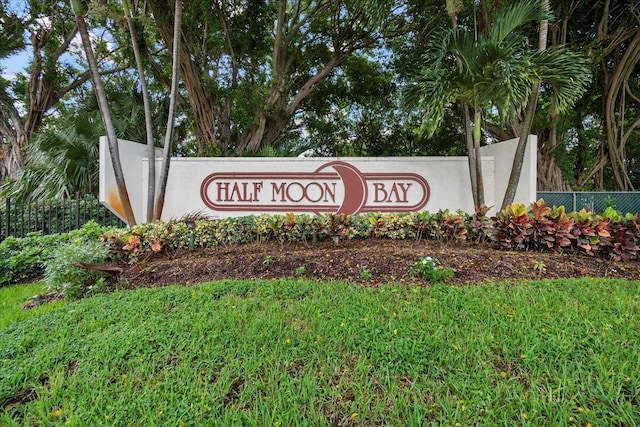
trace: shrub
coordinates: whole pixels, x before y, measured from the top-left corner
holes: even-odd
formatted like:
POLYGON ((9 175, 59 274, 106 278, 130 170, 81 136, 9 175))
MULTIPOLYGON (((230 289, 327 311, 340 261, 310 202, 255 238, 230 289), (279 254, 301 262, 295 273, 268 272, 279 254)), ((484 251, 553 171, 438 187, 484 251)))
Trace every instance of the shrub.
POLYGON ((461 211, 451 212, 444 210, 433 214, 427 211, 410 213, 367 213, 359 215, 349 215, 328 213, 314 216, 306 214, 296 215, 292 213, 209 220, 198 219, 192 232, 181 220, 138 225, 126 230, 114 230, 103 237, 111 243, 112 252, 121 256, 126 262, 133 263, 143 261, 161 251, 187 248, 193 231, 195 246, 232 245, 256 241, 276 241, 280 243, 314 241, 330 238, 336 242, 358 238, 420 239, 424 238, 447 241, 493 242, 503 249, 518 250, 579 250, 591 255, 609 256, 614 259, 637 259, 640 252, 640 215, 620 215, 609 209, 603 217, 583 211, 566 214, 563 207, 547 207, 541 199, 530 205, 529 211, 524 204, 512 204, 491 218, 487 217, 488 207, 479 208, 472 216, 461 211))
POLYGON ((53 252, 51 258, 46 262, 45 273, 45 284, 49 290, 63 293, 67 299, 78 299, 90 293, 96 283, 102 291, 104 280, 98 272, 77 267, 76 263, 103 264, 108 257, 109 249, 107 245, 99 240, 85 239, 78 238, 68 243, 59 245, 53 252))
POLYGON ((496 241, 500 244, 501 248, 510 249, 528 249, 531 242, 531 236, 534 232, 533 226, 524 204, 514 203, 499 212, 496 216, 492 218, 494 225, 496 241))
POLYGON ((41 232, 30 233, 25 238, 16 238, 10 237, 0 242, 0 286, 6 285, 37 277, 44 273, 45 262, 50 258, 53 250, 60 245, 77 239, 98 241, 105 232, 113 229, 113 227, 104 227, 92 221, 83 225, 80 229, 61 234, 42 235, 41 232))

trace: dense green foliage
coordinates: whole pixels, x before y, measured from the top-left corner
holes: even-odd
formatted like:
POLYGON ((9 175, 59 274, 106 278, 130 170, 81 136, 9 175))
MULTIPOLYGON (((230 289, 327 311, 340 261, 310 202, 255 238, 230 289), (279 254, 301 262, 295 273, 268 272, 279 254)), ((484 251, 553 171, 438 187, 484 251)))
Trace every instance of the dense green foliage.
POLYGON ((98 271, 82 268, 78 268, 77 264, 104 265, 109 253, 109 246, 97 239, 78 238, 70 242, 58 245, 52 252, 50 258, 46 261, 45 272, 45 282, 49 290, 61 293, 68 299, 78 299, 91 294, 106 291, 105 279, 98 271))
POLYGON ((103 227, 93 222, 88 222, 79 229, 67 233, 46 235, 38 233, 33 233, 24 238, 16 238, 10 237, 0 242, 0 286, 23 280, 37 277, 43 274, 46 265, 60 246, 72 243, 80 245, 86 244, 90 245, 94 242, 100 242, 103 234, 109 231, 112 227, 103 227))
POLYGON ((516 425, 633 425, 639 422, 636 403, 638 395, 640 285, 636 282, 586 279, 479 285, 460 288, 441 286, 426 288, 391 286, 366 288, 340 283, 314 283, 303 280, 226 282, 121 292, 86 299, 8 326, 0 334, 0 424, 8 426, 63 424, 72 426, 143 425, 365 425, 394 424, 405 425, 516 425))
MULTIPOLYGON (((619 260, 637 259, 640 252, 640 215, 621 214, 609 207, 600 216, 584 211, 565 213, 564 207, 547 207, 542 200, 532 204, 529 212, 523 204, 511 205, 490 218, 482 210, 472 215, 461 212, 440 211, 435 213, 425 212, 402 214, 387 214, 373 213, 357 215, 326 214, 318 216, 304 214, 266 215, 210 220, 198 219, 193 230, 181 221, 161 221, 137 225, 128 229, 105 228, 91 222, 76 231, 59 235, 44 236, 34 233, 23 239, 9 238, 0 243, 0 284, 7 284, 42 274, 48 262, 51 266, 48 270, 48 282, 51 289, 72 288, 75 297, 83 296, 95 286, 97 278, 72 266, 77 262, 102 263, 108 259, 133 264, 147 260, 159 252, 196 247, 246 243, 258 241, 299 242, 329 239, 333 240, 378 238, 401 239, 432 239, 444 241, 471 241, 497 245, 505 249, 522 250, 572 250, 619 260)), ((447 272, 435 270, 436 281, 447 272)), ((424 271, 415 271, 419 275, 426 275, 424 271)))
MULTIPOLYGON (((599 216, 583 210, 566 214, 564 207, 547 207, 542 199, 532 204, 529 212, 523 204, 513 204, 490 218, 482 210, 472 215, 461 212, 440 211, 435 213, 425 212, 402 214, 387 214, 373 213, 356 215, 326 214, 318 216, 288 214, 284 215, 266 215, 196 221, 193 233, 193 244, 198 247, 270 240, 282 242, 312 241, 322 239, 365 239, 369 238, 412 239, 424 238, 445 241, 471 241, 497 244, 502 248, 518 250, 572 250, 615 259, 637 259, 640 249, 640 215, 622 215, 609 207, 599 216)), ((160 221, 112 231, 104 237, 111 243, 112 252, 125 261, 133 264, 148 258, 161 251, 189 247, 192 231, 181 221, 160 221)))

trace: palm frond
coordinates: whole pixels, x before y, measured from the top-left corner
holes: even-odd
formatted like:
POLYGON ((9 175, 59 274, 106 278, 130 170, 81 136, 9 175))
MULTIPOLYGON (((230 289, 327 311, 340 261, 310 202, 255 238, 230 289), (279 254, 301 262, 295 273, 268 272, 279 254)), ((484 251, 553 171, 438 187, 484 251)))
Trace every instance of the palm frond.
POLYGON ((512 4, 501 9, 496 16, 488 34, 488 39, 496 42, 500 42, 506 40, 519 28, 527 24, 545 19, 551 19, 552 15, 550 11, 545 9, 540 1, 527 0, 512 4))
POLYGON ((585 59, 577 53, 561 48, 557 48, 535 53, 532 57, 536 69, 538 74, 538 78, 552 89, 552 97, 556 111, 560 113, 566 112, 585 92, 591 80, 591 74, 585 59))

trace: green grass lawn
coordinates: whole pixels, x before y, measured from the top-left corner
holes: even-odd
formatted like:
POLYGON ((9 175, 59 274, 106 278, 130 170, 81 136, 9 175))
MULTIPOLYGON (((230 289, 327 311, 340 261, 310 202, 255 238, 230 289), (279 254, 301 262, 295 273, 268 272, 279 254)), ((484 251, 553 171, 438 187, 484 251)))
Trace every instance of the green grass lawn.
POLYGON ((0 330, 4 328, 12 322, 50 311, 64 304, 62 301, 57 301, 43 305, 31 310, 24 310, 23 305, 33 296, 46 292, 44 283, 35 283, 24 284, 4 287, 0 287, 0 330))
POLYGON ((339 283, 316 283, 304 280, 219 282, 192 287, 172 287, 122 292, 90 298, 9 323, 0 333, 0 426, 22 425, 121 426, 288 425, 467 425, 630 426, 640 424, 640 282, 583 279, 484 285, 459 288, 440 286, 425 289, 389 285, 374 289, 339 283))

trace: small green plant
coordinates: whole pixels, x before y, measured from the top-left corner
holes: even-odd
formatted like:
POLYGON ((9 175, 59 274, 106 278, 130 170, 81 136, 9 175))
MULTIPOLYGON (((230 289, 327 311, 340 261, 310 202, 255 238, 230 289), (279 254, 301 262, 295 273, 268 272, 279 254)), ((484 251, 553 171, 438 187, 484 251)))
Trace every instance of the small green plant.
POLYGON ((104 276, 101 276, 96 280, 94 284, 89 286, 88 288, 88 292, 93 295, 96 294, 105 293, 109 291, 108 285, 104 276))
POLYGON ((536 260, 533 267, 536 272, 537 272, 539 278, 545 271, 546 273, 546 264, 541 260, 536 260))
POLYGON ((45 273, 45 282, 48 289, 55 291, 62 292, 66 298, 72 300, 81 298, 87 294, 97 292, 94 288, 99 289, 105 287, 104 282, 100 282, 100 273, 80 268, 74 265, 78 263, 97 264, 103 264, 108 257, 108 246, 103 242, 96 240, 76 239, 69 243, 61 245, 53 251, 51 259, 46 262, 45 273))
POLYGON ((300 277, 305 275, 306 269, 304 266, 300 266, 296 268, 295 271, 296 276, 300 276, 300 277))
POLYGON ((611 207, 614 211, 616 208, 617 199, 614 197, 610 195, 605 197, 602 200, 606 207, 611 207))
POLYGON ((448 267, 441 267, 437 266, 431 257, 422 257, 412 265, 410 269, 410 275, 413 277, 419 277, 434 283, 445 281, 452 277, 454 273, 452 269, 448 267))
POLYGON ((371 280, 372 276, 372 274, 370 270, 368 269, 363 269, 360 273, 360 277, 365 280, 371 280))
POLYGON ((94 222, 90 221, 77 230, 61 234, 43 235, 39 232, 29 233, 26 237, 20 238, 9 237, 0 242, 0 286, 15 283, 22 280, 34 278, 43 274, 46 262, 59 245, 67 243, 76 239, 89 240, 99 240, 103 233, 114 229, 101 226, 94 222))
POLYGON ((263 259, 263 265, 267 266, 271 264, 272 260, 272 257, 269 255, 265 255, 263 259))

